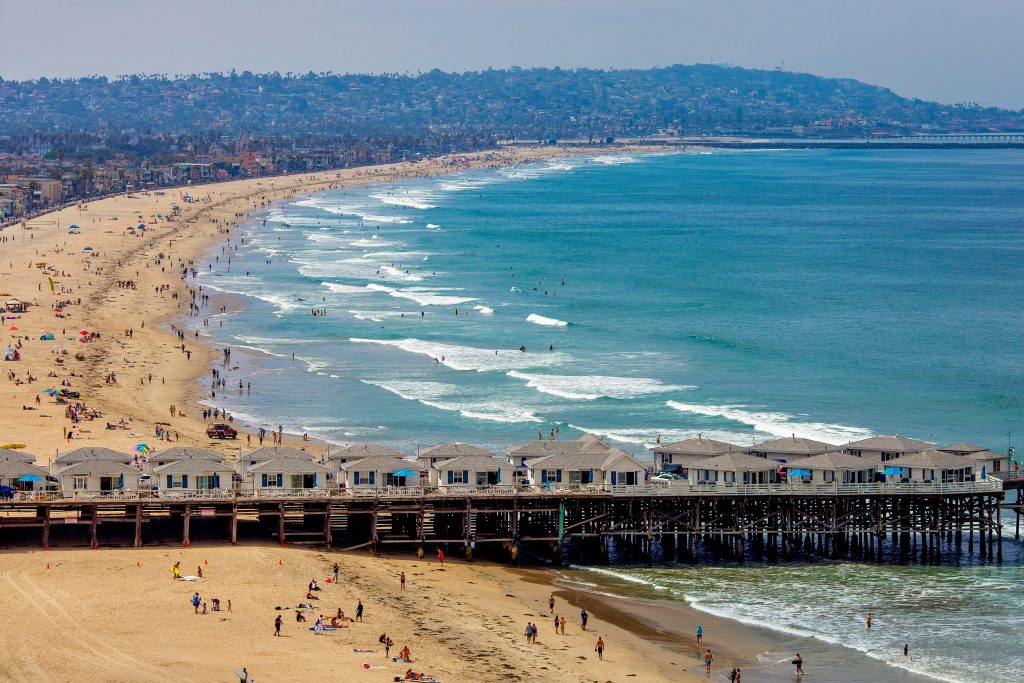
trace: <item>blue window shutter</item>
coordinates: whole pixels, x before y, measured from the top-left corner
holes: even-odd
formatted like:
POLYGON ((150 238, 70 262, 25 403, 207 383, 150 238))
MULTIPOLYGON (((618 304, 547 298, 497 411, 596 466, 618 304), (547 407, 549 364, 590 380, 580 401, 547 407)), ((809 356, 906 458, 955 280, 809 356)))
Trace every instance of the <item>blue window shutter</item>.
POLYGON ((611 473, 611 483, 613 486, 617 484, 617 472, 613 471, 611 473))
POLYGON ((454 471, 450 470, 449 470, 447 474, 447 478, 448 482, 449 485, 454 483, 454 471))
POLYGON ((376 484, 375 483, 375 473, 376 472, 372 471, 369 474, 369 482, 371 486, 376 484))
POLYGON ((171 488, 173 487, 173 479, 171 475, 167 475, 166 478, 166 488, 170 489, 171 488))
POLYGON ((354 485, 359 485, 360 483, 360 474, 358 471, 354 472, 354 485))
POLYGON ((277 476, 277 486, 282 488, 283 484, 283 473, 279 473, 275 476, 277 476))
POLYGON ((468 470, 463 470, 463 475, 462 479, 463 479, 462 483, 464 484, 468 484, 469 483, 468 470))
POLYGON ((311 484, 314 489, 317 485, 317 477, 316 473, 313 473, 311 480, 311 484))
POLYGON ((542 469, 541 472, 540 483, 547 483, 547 470, 542 469))
POLYGON ((122 489, 124 488, 124 475, 122 474, 120 475, 119 476, 119 485, 118 487, 122 489))
POLYGON ((268 475, 264 472, 261 476, 262 483, 262 487, 267 487, 268 485, 268 475))
POLYGON ((501 471, 500 468, 497 472, 496 481, 496 483, 500 483, 501 481, 501 471))
POLYGON ((594 470, 590 468, 589 473, 589 479, 587 483, 591 483, 591 485, 594 481, 594 470))
POLYGON ((188 488, 188 475, 182 475, 182 488, 188 488))
POLYGON ((562 481, 562 471, 563 470, 560 469, 556 470, 556 483, 561 483, 562 481))

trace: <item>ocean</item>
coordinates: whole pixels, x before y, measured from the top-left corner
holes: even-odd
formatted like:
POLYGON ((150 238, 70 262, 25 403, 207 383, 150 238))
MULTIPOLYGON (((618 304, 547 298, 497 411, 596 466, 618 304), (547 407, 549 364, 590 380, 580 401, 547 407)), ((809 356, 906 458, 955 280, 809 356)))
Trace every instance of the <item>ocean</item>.
MULTIPOLYGON (((230 346, 239 365, 213 403, 253 426, 278 427, 334 444, 376 441, 407 451, 446 441, 466 441, 498 450, 557 431, 563 439, 590 431, 638 455, 654 444, 701 434, 743 445, 793 434, 838 444, 873 434, 897 433, 940 443, 967 441, 1004 451, 1024 427, 1024 317, 1024 153, 1016 150, 833 151, 824 150, 581 157, 321 193, 274 206, 241 228, 247 244, 230 256, 212 251, 197 282, 231 298, 228 313, 188 321, 216 345, 230 346)), ((849 655, 951 681, 1020 680, 1024 675, 1022 567, 1016 546, 1003 566, 881 567, 852 564, 775 567, 624 568, 601 582, 690 602, 694 607, 850 651, 849 655), (916 655, 913 664, 892 656, 908 640, 916 655), (880 625, 869 634, 858 626, 870 609, 880 625)), ((765 653, 764 671, 787 663, 787 653, 765 653)))

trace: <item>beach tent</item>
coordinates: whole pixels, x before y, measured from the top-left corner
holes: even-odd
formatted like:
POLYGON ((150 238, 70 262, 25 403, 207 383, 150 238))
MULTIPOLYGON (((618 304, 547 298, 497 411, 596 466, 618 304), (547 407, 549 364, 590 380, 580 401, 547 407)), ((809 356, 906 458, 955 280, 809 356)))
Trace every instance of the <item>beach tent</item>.
POLYGON ((39 338, 42 340, 53 340, 55 339, 54 335, 50 332, 46 332, 39 338))
POLYGON ((10 347, 7 347, 4 352, 3 356, 3 360, 8 361, 12 361, 17 360, 17 355, 14 349, 10 347))

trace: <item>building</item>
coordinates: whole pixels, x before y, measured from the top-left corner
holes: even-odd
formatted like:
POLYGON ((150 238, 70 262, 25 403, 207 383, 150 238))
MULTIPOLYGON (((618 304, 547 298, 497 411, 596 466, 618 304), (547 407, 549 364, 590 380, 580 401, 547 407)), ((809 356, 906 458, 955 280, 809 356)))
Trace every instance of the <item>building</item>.
POLYGON ((530 483, 538 486, 561 487, 568 488, 593 485, 602 487, 611 486, 638 486, 646 481, 648 470, 643 464, 626 453, 615 448, 603 453, 568 453, 551 455, 527 460, 527 477, 530 483))
POLYGON ((467 487, 483 487, 501 485, 511 485, 515 483, 514 470, 510 463, 491 456, 463 456, 458 458, 446 459, 440 462, 430 470, 430 485, 443 488, 450 487, 460 488, 467 487))
POLYGON ((975 472, 983 479, 989 475, 1008 471, 1010 467, 1009 457, 992 451, 984 447, 966 443, 957 443, 938 449, 938 450, 968 459, 974 462, 975 472))
POLYGON ((742 448, 732 444, 703 437, 701 434, 697 437, 665 444, 660 444, 651 449, 655 456, 657 465, 662 468, 667 465, 674 464, 690 467, 708 459, 734 452, 742 452, 742 448))
POLYGON ((83 460, 67 466, 59 466, 53 473, 60 483, 66 497, 75 497, 84 495, 105 494, 121 491, 133 491, 139 488, 140 470, 117 459, 99 459, 83 460))
POLYGON ((962 456, 958 456, 938 450, 931 449, 922 451, 908 453, 897 458, 886 461, 882 472, 888 481, 900 481, 934 483, 946 483, 971 481, 974 476, 974 462, 962 456), (901 474, 894 474, 897 469, 901 474))
POLYGON ((425 470, 434 466, 439 462, 456 457, 473 456, 480 456, 495 457, 494 453, 485 449, 469 444, 453 442, 444 443, 419 451, 418 459, 425 470))
POLYGON ((389 455, 382 455, 373 457, 351 460, 339 466, 338 485, 342 490, 377 489, 391 486, 398 487, 415 487, 426 481, 426 477, 421 477, 421 465, 416 461, 389 455))
POLYGON ((330 471, 331 480, 340 486, 343 479, 342 467, 348 463, 373 457, 404 458, 404 453, 379 444, 355 444, 341 449, 330 454, 326 463, 330 471))
POLYGON ((808 477, 789 476, 788 481, 792 482, 807 481, 813 483, 839 483, 843 484, 862 483, 873 483, 876 478, 877 465, 873 461, 838 451, 832 451, 800 459, 795 466, 790 468, 790 472, 797 471, 806 471, 811 473, 808 477))
POLYGON ((202 491, 231 491, 233 487, 233 478, 234 470, 229 466, 219 461, 203 458, 185 458, 153 468, 153 486, 166 496, 171 496, 202 491))
POLYGON ((529 478, 527 462, 532 459, 555 455, 602 455, 614 449, 598 438, 590 434, 585 434, 574 440, 570 441, 562 441, 555 439, 546 440, 542 439, 506 449, 509 460, 513 465, 516 479, 521 481, 529 478))
POLYGON ((871 437, 857 441, 848 443, 843 447, 843 451, 849 454, 878 462, 886 462, 909 454, 922 452, 935 448, 935 444, 897 435, 883 436, 871 437))
POLYGON ((812 456, 823 454, 837 448, 834 445, 806 438, 799 438, 794 436, 768 441, 751 447, 744 452, 750 455, 781 463, 791 463, 812 456))
POLYGON ((283 493, 301 493, 320 488, 326 489, 328 468, 309 459, 308 454, 302 454, 307 457, 282 457, 257 461, 254 465, 241 465, 242 485, 243 492, 264 493, 278 492, 283 493))
POLYGON ((701 461, 688 469, 687 477, 692 484, 705 485, 745 485, 774 483, 778 481, 778 463, 739 452, 733 452, 701 461))
POLYGON ((45 490, 50 483, 48 471, 22 459, 0 456, 0 486, 7 487, 16 491, 24 491, 45 490), (42 481, 19 481, 24 477, 37 477, 42 481))

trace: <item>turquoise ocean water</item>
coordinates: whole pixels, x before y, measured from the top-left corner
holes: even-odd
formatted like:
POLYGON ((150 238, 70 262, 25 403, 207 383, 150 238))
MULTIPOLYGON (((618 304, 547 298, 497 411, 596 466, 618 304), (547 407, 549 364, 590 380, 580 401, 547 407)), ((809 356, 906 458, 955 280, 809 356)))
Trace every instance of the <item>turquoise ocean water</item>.
MULTIPOLYGON (((943 443, 966 440, 1001 450, 1024 429, 1024 317, 1024 154, 1019 151, 785 151, 578 158, 318 194, 274 207, 241 229, 248 242, 230 260, 212 258, 197 281, 210 289, 237 296, 228 313, 199 328, 242 361, 215 402, 244 421, 337 442, 380 441, 406 450, 455 439, 500 449, 558 428, 564 438, 589 430, 636 454, 650 444, 701 434, 742 444, 793 434, 838 444, 874 433, 898 433, 943 443), (252 394, 237 393, 238 379, 252 383, 252 394)), ((919 655, 912 668, 948 680, 1024 680, 1023 591, 1017 552, 1003 567, 906 568, 817 565, 811 567, 621 570, 648 588, 729 616, 834 643, 887 660, 894 646, 911 639, 919 655), (861 619, 868 603, 899 629, 854 636, 834 613, 861 619), (812 599, 826 611, 806 609, 812 599)))

